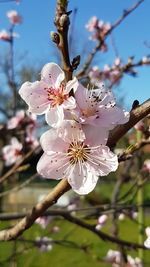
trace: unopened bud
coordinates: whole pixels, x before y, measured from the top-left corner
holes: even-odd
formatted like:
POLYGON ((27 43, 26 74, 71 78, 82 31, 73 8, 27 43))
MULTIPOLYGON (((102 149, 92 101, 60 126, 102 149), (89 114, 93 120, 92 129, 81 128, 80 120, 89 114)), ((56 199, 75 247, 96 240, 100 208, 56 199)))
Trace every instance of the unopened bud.
POLYGON ((65 26, 69 25, 70 23, 70 22, 69 18, 67 14, 64 14, 60 17, 59 22, 60 26, 64 27, 65 26))
POLYGON ((79 55, 75 57, 72 62, 72 68, 73 70, 77 69, 77 68, 80 63, 80 55, 79 55))
POLYGON ((58 45, 60 41, 60 39, 59 34, 53 31, 51 31, 50 34, 52 41, 54 42, 58 45))

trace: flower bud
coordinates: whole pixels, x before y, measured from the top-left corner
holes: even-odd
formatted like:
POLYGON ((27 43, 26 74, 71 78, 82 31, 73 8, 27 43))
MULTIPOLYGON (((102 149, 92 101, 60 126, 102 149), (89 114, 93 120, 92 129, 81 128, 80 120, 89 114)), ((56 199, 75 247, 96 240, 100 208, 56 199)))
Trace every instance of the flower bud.
POLYGON ((59 22, 60 26, 64 27, 65 26, 70 24, 70 21, 68 16, 66 15, 68 14, 64 14, 60 17, 59 22))
POLYGON ((60 39, 59 34, 53 31, 51 31, 50 34, 52 41, 58 45, 60 41, 60 39))

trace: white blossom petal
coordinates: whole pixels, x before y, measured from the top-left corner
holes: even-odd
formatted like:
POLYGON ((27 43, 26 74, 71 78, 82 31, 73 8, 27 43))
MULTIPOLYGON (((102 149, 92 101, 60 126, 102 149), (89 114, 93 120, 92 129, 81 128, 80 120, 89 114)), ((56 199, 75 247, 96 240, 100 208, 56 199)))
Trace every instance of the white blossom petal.
POLYGON ((48 84, 49 84, 55 88, 57 88, 64 79, 65 77, 64 72, 62 70, 57 64, 53 63, 47 63, 43 68, 41 72, 41 79, 48 84))
POLYGON ((19 91, 20 96, 22 97, 24 101, 28 104, 29 108, 29 111, 32 112, 37 113, 35 114, 40 114, 44 113, 49 105, 49 102, 47 98, 47 94, 44 89, 46 86, 46 84, 41 81, 37 81, 32 83, 28 82, 25 82, 21 87, 19 91))
POLYGON ((70 97, 66 100, 64 101, 63 105, 64 109, 74 109, 76 106, 76 102, 75 98, 71 96, 72 97, 70 97))
POLYGON ((72 143, 73 141, 77 142, 78 141, 82 141, 80 142, 84 141, 85 137, 85 135, 82 129, 80 124, 72 120, 71 122, 71 120, 67 121, 68 120, 64 121, 63 122, 59 129, 58 128, 58 133, 59 137, 63 139, 65 142, 72 143))
POLYGON ((148 237, 144 243, 144 246, 149 249, 150 249, 150 237, 148 237))
POLYGON ((109 132, 107 128, 104 128, 100 126, 98 127, 91 125, 86 124, 82 125, 82 128, 85 134, 86 140, 86 144, 90 145, 91 146, 97 146, 102 144, 105 145, 107 143, 109 132))
POLYGON ((55 151, 66 152, 69 145, 69 144, 63 141, 64 140, 60 138, 57 134, 57 130, 55 129, 51 129, 49 130, 44 133, 43 134, 40 139, 40 142, 43 150, 48 153, 50 151, 55 151))
POLYGON ((38 162, 37 167, 37 172, 42 176, 46 178, 59 180, 60 179, 64 178, 65 173, 67 166, 66 168, 66 164, 69 165, 69 163, 68 158, 64 157, 64 154, 60 152, 60 153, 55 152, 51 152, 48 156, 45 152, 42 156, 38 162))
POLYGON ((76 77, 75 76, 72 80, 68 81, 64 90, 65 93, 67 94, 73 89, 74 94, 75 93, 79 84, 79 83, 76 77))
POLYGON ((99 107, 99 111, 98 118, 92 123, 95 125, 101 125, 102 127, 109 128, 109 130, 113 129, 116 125, 121 124, 122 124, 126 123, 129 119, 129 113, 127 112, 125 112, 121 109, 117 107, 106 108, 100 107, 99 107))
POLYGON ((74 167, 74 170, 69 172, 68 175, 68 182, 71 186, 73 190, 74 191, 79 194, 82 195, 90 193, 95 187, 97 182, 98 178, 95 174, 95 172, 92 167, 87 164, 83 164, 81 168, 80 167, 78 164, 74 167))
POLYGON ((62 124, 64 117, 63 107, 61 106, 56 106, 56 107, 49 109, 46 113, 45 118, 47 123, 51 126, 55 128, 61 127, 59 126, 62 124))
POLYGON ((103 145, 98 148, 98 149, 94 151, 91 150, 90 157, 90 159, 94 162, 91 162, 91 166, 96 169, 96 170, 100 176, 106 176, 111 172, 116 171, 116 170, 118 167, 118 160, 117 155, 116 155, 111 151, 110 151, 109 147, 103 145))

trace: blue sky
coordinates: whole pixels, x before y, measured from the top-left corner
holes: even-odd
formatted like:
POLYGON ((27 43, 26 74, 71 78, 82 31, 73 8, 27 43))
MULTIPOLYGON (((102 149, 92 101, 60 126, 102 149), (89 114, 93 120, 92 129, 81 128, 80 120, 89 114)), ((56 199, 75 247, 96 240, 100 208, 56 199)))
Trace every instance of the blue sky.
MULTIPOLYGON (((37 66, 42 65, 48 62, 55 60, 55 56, 54 49, 50 41, 49 34, 51 30, 55 31, 55 27, 53 24, 53 19, 55 14, 56 0, 22 0, 21 4, 17 6, 14 2, 2 3, 0 5, 0 29, 8 28, 9 26, 8 20, 5 14, 8 10, 15 9, 23 16, 23 24, 16 26, 15 32, 20 33, 20 38, 15 40, 15 44, 16 58, 24 54, 26 55, 23 61, 30 65, 37 66)), ((150 9, 150 0, 146 0, 141 5, 141 6, 125 19, 122 23, 113 33, 113 38, 115 39, 115 43, 121 57, 126 61, 129 56, 136 56, 135 60, 138 60, 145 55, 150 54, 150 50, 142 42, 147 41, 150 45, 150 32, 149 28, 150 24, 150 17, 149 13, 150 9)), ((69 5, 69 10, 76 8, 78 9, 75 25, 75 31, 76 35, 75 40, 75 44, 78 53, 85 50, 90 50, 96 43, 88 40, 90 33, 85 29, 85 25, 92 16, 95 15, 99 18, 107 22, 109 21, 112 23, 118 19, 122 13, 123 9, 129 8, 129 7, 136 2, 132 0, 95 0, 91 1, 77 0, 70 0, 69 5)), ((138 71, 138 78, 133 78, 127 75, 119 87, 119 91, 125 96, 126 107, 130 108, 133 101, 137 99, 141 102, 145 101, 150 95, 150 67, 142 67, 137 69, 138 71)), ((107 42, 110 46, 108 53, 99 53, 97 58, 96 63, 101 66, 105 64, 111 64, 115 58, 115 54, 111 44, 110 39, 107 42)), ((7 44, 1 41, 0 44, 0 54, 2 54, 7 45, 7 44)))

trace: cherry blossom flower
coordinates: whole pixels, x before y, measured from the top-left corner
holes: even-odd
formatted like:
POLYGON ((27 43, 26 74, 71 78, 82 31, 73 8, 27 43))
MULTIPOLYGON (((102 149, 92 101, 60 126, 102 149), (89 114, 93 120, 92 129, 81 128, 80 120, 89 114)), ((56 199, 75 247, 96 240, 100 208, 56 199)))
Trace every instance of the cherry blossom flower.
POLYGON ((142 63, 145 64, 149 63, 150 61, 149 57, 145 56, 142 58, 142 63))
POLYGON ((97 226, 96 224, 96 229, 99 230, 104 226, 108 219, 108 216, 106 214, 102 214, 104 215, 99 216, 97 226))
POLYGON ((36 126, 36 115, 32 114, 28 112, 25 112, 24 110, 20 110, 16 112, 15 116, 14 116, 8 120, 7 125, 7 129, 13 129, 21 125, 26 124, 30 125, 31 126, 32 124, 33 128, 33 130, 36 126), (25 118, 26 116, 26 120, 25 118))
POLYGON ((86 28, 91 32, 93 32, 98 25, 98 18, 95 16, 94 16, 89 20, 88 24, 85 25, 86 28))
POLYGON ((138 213, 139 212, 136 211, 132 212, 131 216, 134 221, 138 216, 138 213))
POLYGON ((140 121, 134 125, 134 127, 135 129, 143 132, 144 130, 144 125, 143 121, 140 121))
MULTIPOLYGON (((113 250, 109 250, 107 253, 107 254, 105 258, 106 262, 112 263, 112 266, 115 267, 120 267, 122 266, 121 253, 119 251, 113 250)), ((133 258, 129 255, 127 255, 127 262, 126 266, 135 267, 143 267, 143 265, 140 258, 136 257, 135 259, 133 258)))
POLYGON ((150 174, 150 159, 149 159, 145 161, 144 164, 143 170, 149 172, 150 174))
POLYGON ((107 23, 103 23, 105 22, 101 20, 100 22, 99 20, 98 26, 99 30, 98 28, 99 32, 99 36, 102 38, 104 38, 104 37, 106 34, 111 28, 111 24, 109 22, 107 23))
POLYGON ((37 237, 36 240, 36 245, 40 248, 38 249, 42 252, 44 252, 52 250, 52 245, 51 242, 52 244, 52 239, 47 237, 41 237, 43 238, 37 237))
POLYGON ((27 144, 31 146, 32 148, 36 148, 39 144, 39 142, 36 136, 36 132, 34 126, 35 125, 29 124, 26 128, 26 136, 25 140, 27 144))
MULTIPOLYGON (((82 195, 87 194, 93 190, 98 180, 99 176, 103 176, 108 175, 111 171, 115 171, 118 167, 118 163, 117 156, 113 153, 110 150, 107 146, 103 145, 92 147, 86 141, 85 135, 79 124, 72 120, 73 121, 64 121, 62 125, 59 129, 52 129, 44 133, 41 137, 40 141, 43 149, 45 153, 43 155, 40 159, 37 165, 37 170, 39 174, 46 178, 50 178, 58 180, 67 177, 68 181, 72 188, 75 192, 82 195)), ((94 132, 93 134, 93 140, 95 140, 94 132)))
POLYGON ((20 153, 23 147, 21 143, 18 141, 16 137, 12 137, 10 141, 10 144, 3 147, 2 149, 3 157, 5 161, 5 165, 8 166, 12 165, 13 164, 19 160, 21 158, 21 154, 20 153))
POLYGON ((60 231, 60 227, 56 226, 53 226, 51 230, 51 232, 56 233, 60 231))
POLYGON ((101 130, 99 132, 104 128, 108 128, 109 130, 113 129, 116 125, 126 123, 129 119, 129 113, 116 106, 115 99, 112 92, 109 90, 105 89, 103 84, 100 85, 100 88, 92 90, 85 89, 80 83, 75 93, 75 96, 77 104, 77 108, 76 112, 73 113, 73 115, 77 121, 83 124, 88 124, 93 126, 100 127, 101 130))
POLYGON ((5 30, 1 30, 0 33, 0 39, 4 41, 11 42, 11 39, 14 37, 19 37, 19 35, 15 33, 12 33, 12 34, 8 32, 5 30))
POLYGON ((125 219, 125 214, 124 213, 120 213, 118 217, 119 220, 122 221, 125 219))
POLYGON ((146 241, 144 242, 144 246, 148 248, 149 250, 150 248, 150 227, 147 227, 145 230, 147 237, 146 241))
POLYGON ((119 251, 113 250, 108 250, 107 254, 105 258, 106 262, 108 262, 112 263, 112 266, 115 267, 119 267, 121 262, 121 253, 119 251))
POLYGON ((26 143, 32 147, 32 148, 36 148, 39 144, 39 143, 38 139, 34 136, 36 135, 30 132, 31 133, 27 135, 25 139, 26 143))
POLYGON ((77 207, 77 204, 73 203, 75 204, 71 204, 67 206, 67 210, 72 212, 70 213, 73 215, 77 214, 76 213, 76 211, 75 211, 77 207))
POLYGON ((114 61, 114 66, 119 66, 121 62, 121 58, 119 57, 117 57, 114 61))
POLYGON ((101 71, 97 66, 94 66, 89 73, 90 82, 95 85, 97 84, 99 80, 105 81, 105 80, 109 81, 109 82, 114 84, 118 82, 119 82, 119 81, 122 76, 123 75, 121 71, 119 70, 118 65, 115 65, 111 67, 109 65, 105 64, 104 68, 105 69, 101 71))
POLYGON ((26 82, 20 87, 19 93, 24 100, 29 106, 29 111, 35 114, 45 114, 47 123, 53 127, 59 127, 63 121, 64 117, 64 110, 72 109, 76 107, 76 103, 74 97, 70 96, 69 97, 69 93, 73 87, 74 91, 77 86, 77 79, 75 78, 67 83, 65 85, 63 82, 65 77, 64 73, 57 64, 53 63, 47 63, 43 68, 41 72, 41 80, 32 83, 30 82, 26 82))
POLYGON ((20 16, 16 10, 11 10, 7 12, 7 16, 12 24, 21 24, 22 22, 22 16, 20 16))
POLYGON ((51 216, 42 216, 38 217, 35 221, 35 223, 40 225, 44 230, 53 219, 53 217, 51 216))
POLYGON ((104 23, 104 21, 99 21, 97 17, 95 16, 93 16, 89 21, 87 25, 84 26, 91 32, 93 32, 93 35, 89 38, 93 40, 96 39, 100 40, 104 38, 106 34, 111 28, 111 27, 110 23, 104 23))
POLYGON ((21 125, 21 123, 25 116, 25 111, 23 110, 19 110, 21 111, 17 111, 15 116, 14 116, 10 119, 8 120, 7 125, 7 129, 12 129, 16 128, 20 123, 21 125))
POLYGON ((127 255, 127 260, 130 267, 143 267, 143 265, 141 259, 137 257, 135 259, 129 255, 127 255))

